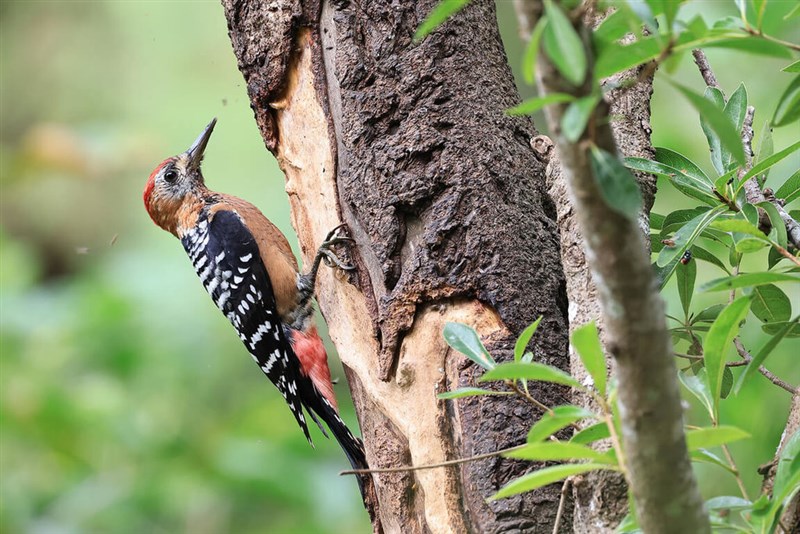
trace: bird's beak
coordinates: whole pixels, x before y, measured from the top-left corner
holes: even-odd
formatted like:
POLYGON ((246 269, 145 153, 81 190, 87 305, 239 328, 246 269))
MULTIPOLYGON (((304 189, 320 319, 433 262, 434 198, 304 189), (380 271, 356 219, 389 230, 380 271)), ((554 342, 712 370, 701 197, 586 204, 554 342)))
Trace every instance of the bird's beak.
POLYGON ((189 161, 189 167, 193 169, 198 169, 202 161, 203 155, 217 120, 216 118, 213 118, 211 122, 207 125, 203 131, 188 150, 186 151, 189 161))

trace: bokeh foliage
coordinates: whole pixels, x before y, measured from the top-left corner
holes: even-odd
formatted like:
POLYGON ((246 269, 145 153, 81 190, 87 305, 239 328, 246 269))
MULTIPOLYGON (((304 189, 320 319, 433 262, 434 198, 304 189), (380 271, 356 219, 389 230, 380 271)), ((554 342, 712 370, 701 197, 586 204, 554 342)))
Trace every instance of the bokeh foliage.
MULTIPOLYGON (((317 450, 310 450, 279 395, 251 363, 233 330, 205 295, 177 241, 150 223, 141 204, 141 188, 158 161, 184 149, 213 115, 221 120, 203 166, 210 186, 254 201, 287 235, 292 235, 282 176, 273 158, 264 150, 228 40, 223 11, 218 2, 163 2, 3 2, 0 6, 0 361, 0 492, 0 530, 4 532, 369 532, 369 523, 360 506, 354 481, 336 476, 347 464, 337 446, 316 433, 317 450)), ((737 397, 724 403, 725 419, 755 436, 731 446, 750 490, 759 487, 756 466, 771 459, 788 410, 788 395, 757 376, 737 397)), ((695 115, 670 85, 657 83, 652 124, 655 144, 672 148, 706 163, 705 143, 695 115)), ((713 50, 708 54, 724 87, 735 88, 742 80, 762 120, 771 115, 779 61, 713 50)), ((498 1, 499 18, 512 67, 519 71, 521 47, 510 2, 498 1)), ((800 371, 790 358, 800 347, 794 340, 770 358, 771 369, 792 383, 800 383, 800 371)), ((708 494, 733 493, 734 480, 711 470, 700 482, 708 494)), ((699 89, 703 82, 685 57, 672 76, 699 89)), ((673 211, 684 198, 670 193, 658 196, 656 212, 673 211)), ((695 2, 684 9, 709 12, 709 21, 731 6, 695 2)), ((798 136, 797 127, 776 130, 775 146, 785 146, 798 136)), ((764 22, 773 33, 790 37, 778 14, 764 22)), ((671 310, 680 310, 676 291, 669 292, 671 310)), ((354 425, 353 409, 345 403, 345 419, 354 425)), ((760 331, 744 332, 745 340, 757 341, 760 331)), ((715 276, 700 269, 698 284, 715 276)), ((342 383, 336 389, 344 401, 347 391, 342 383)), ((788 176, 777 167, 770 176, 788 176)), ((800 166, 796 158, 783 167, 800 166)))

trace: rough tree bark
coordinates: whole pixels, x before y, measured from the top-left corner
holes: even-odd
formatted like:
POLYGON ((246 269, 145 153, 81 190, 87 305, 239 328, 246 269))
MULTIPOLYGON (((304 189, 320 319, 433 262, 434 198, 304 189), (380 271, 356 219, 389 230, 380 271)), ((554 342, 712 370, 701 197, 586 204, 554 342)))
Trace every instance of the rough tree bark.
MULTIPOLYGON (((543 164, 535 158, 529 142, 537 133, 528 119, 508 117, 502 112, 519 101, 498 33, 492 0, 476 0, 417 47, 410 42, 415 29, 436 2, 279 0, 263 1, 223 0, 233 45, 265 143, 285 170, 294 223, 306 260, 329 230, 344 221, 356 241, 352 259, 358 269, 352 278, 329 271, 321 272, 317 299, 346 369, 371 467, 426 464, 493 451, 523 442, 530 424, 538 414, 521 401, 486 397, 444 402, 436 399, 436 392, 474 384, 481 371, 445 345, 441 333, 446 320, 473 324, 497 359, 509 359, 515 336, 539 315, 545 316, 534 343, 537 360, 567 368, 567 311, 554 210, 546 191, 543 164)), ((560 493, 558 485, 490 504, 484 500, 506 482, 530 469, 530 464, 495 458, 459 466, 406 473, 375 475, 374 529, 389 532, 544 532, 552 529, 560 493)), ((536 386, 535 396, 548 405, 564 403, 567 392, 557 387, 536 386)), ((562 531, 571 529, 571 517, 564 518, 562 531)))

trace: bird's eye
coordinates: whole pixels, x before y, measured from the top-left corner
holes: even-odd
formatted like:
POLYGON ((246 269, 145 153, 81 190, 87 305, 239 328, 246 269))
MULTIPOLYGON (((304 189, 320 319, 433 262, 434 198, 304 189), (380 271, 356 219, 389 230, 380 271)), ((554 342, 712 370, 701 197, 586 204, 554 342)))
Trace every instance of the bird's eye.
POLYGON ((164 179, 168 182, 173 182, 177 179, 178 175, 177 171, 173 170, 175 169, 170 169, 164 173, 164 179))

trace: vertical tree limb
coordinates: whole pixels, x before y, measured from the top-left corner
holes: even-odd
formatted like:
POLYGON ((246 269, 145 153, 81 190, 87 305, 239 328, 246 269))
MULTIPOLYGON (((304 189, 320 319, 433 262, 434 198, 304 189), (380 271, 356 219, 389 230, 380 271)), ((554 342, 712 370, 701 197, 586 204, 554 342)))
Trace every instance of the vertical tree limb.
MULTIPOLYGON (((640 523, 645 532, 708 532, 709 526, 692 473, 683 433, 680 397, 670 341, 664 317, 664 305, 656 291, 645 240, 636 224, 612 210, 603 201, 589 164, 590 142, 614 155, 618 152, 609 123, 609 105, 602 101, 596 109, 586 133, 574 144, 560 135, 560 122, 566 105, 548 106, 546 113, 556 144, 575 212, 585 239, 587 258, 599 292, 606 334, 606 345, 615 358, 626 456, 640 523)), ((579 98, 589 94, 589 83, 577 89, 564 81, 550 63, 540 58, 539 83, 543 93, 566 92, 579 98)), ((579 32, 586 33, 586 27, 578 21, 579 32)), ((591 48, 587 46, 587 53, 591 59, 591 48)))

